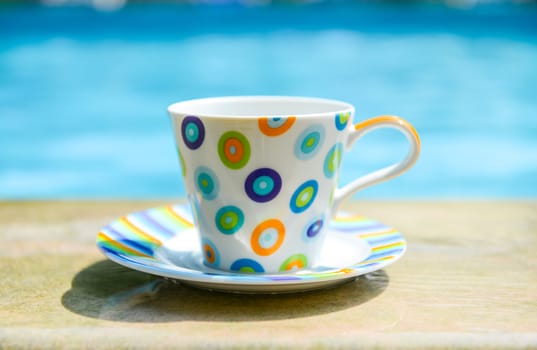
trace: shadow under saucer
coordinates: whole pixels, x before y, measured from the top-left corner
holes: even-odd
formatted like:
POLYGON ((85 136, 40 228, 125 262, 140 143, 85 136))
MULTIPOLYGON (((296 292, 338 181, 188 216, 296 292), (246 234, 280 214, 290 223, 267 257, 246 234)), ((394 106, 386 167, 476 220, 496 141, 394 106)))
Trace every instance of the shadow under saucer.
POLYGON ((103 260, 84 268, 73 278, 71 288, 62 297, 62 304, 72 312, 89 317, 126 322, 170 322, 188 320, 211 321, 245 321, 287 319, 328 313, 363 304, 381 294, 389 284, 389 277, 383 269, 361 276, 347 283, 332 288, 307 292, 284 294, 237 294, 206 291, 177 283, 173 283, 168 280, 124 267, 108 260, 103 260))

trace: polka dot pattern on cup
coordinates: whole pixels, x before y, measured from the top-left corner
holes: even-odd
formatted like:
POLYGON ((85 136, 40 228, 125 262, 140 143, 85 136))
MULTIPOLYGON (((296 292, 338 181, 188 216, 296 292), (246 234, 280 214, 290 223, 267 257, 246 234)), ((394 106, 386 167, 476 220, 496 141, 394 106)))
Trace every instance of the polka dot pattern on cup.
POLYGON ((264 203, 274 199, 279 193, 282 187, 282 180, 280 175, 275 170, 268 168, 259 168, 250 173, 247 177, 244 186, 245 191, 249 198, 256 202, 264 203))
POLYGON ((303 237, 305 241, 311 241, 316 238, 319 237, 320 232, 321 232, 324 225, 324 217, 320 216, 322 217, 316 218, 309 223, 305 228, 303 233, 303 237))
POLYGON ((234 233, 238 231, 242 227, 244 223, 244 215, 241 209, 235 206, 226 206, 219 209, 215 217, 215 224, 217 228, 221 233, 229 235, 234 233))
POLYGON ((257 225, 253 231, 250 240, 252 249, 257 255, 264 256, 268 256, 274 253, 279 249, 283 242, 285 237, 285 228, 283 223, 277 219, 268 219, 257 225))
POLYGON ((322 146, 324 142, 325 134, 325 128, 321 125, 312 125, 306 129, 300 134, 296 140, 295 144, 294 149, 295 156, 299 159, 304 160, 310 159, 314 157, 322 146))
POLYGON ((296 116, 290 116, 288 117, 266 117, 258 119, 258 125, 261 132, 265 135, 271 137, 279 136, 289 130, 296 120, 296 116))
POLYGON ((183 119, 181 126, 181 133, 183 141, 188 148, 194 150, 199 148, 202 144, 204 140, 205 136, 205 128, 202 122, 198 117, 192 116, 188 116, 183 119))
POLYGON ((184 179, 189 191, 189 199, 192 203, 195 218, 203 229, 201 244, 204 264, 211 267, 242 272, 259 273, 294 270, 308 267, 314 251, 319 244, 329 221, 327 214, 316 206, 329 207, 333 201, 332 187, 340 166, 346 132, 351 118, 351 113, 333 113, 321 118, 301 118, 287 115, 249 118, 239 121, 187 115, 176 126, 177 145, 184 179))
POLYGON ((204 258, 204 262, 208 265, 212 267, 218 267, 220 262, 220 256, 218 251, 215 245, 209 240, 207 238, 203 238, 202 241, 202 250, 204 258))
POLYGON ((349 112, 345 112, 347 113, 339 113, 335 115, 335 125, 337 130, 342 131, 346 128, 350 119, 351 113, 349 112))
POLYGON ((222 163, 231 169, 237 170, 243 168, 249 161, 251 149, 250 148, 250 144, 247 138, 242 133, 235 131, 228 131, 221 136, 218 143, 218 154, 222 163))
POLYGON ((325 158, 323 170, 325 176, 330 179, 333 178, 341 163, 343 148, 342 143, 337 143, 330 149, 325 158))
POLYGON ((288 271, 300 269, 307 267, 308 262, 307 257, 303 254, 295 254, 286 259, 281 265, 280 267, 280 271, 288 271))
POLYGON ((197 189, 204 199, 211 200, 216 198, 219 192, 219 182, 217 176, 209 167, 201 166, 196 169, 195 174, 195 184, 197 189))
POLYGON ((291 198, 290 203, 290 207, 293 212, 298 214, 303 212, 311 206, 314 201, 318 191, 318 182, 312 179, 305 182, 296 189, 291 198))
POLYGON ((247 273, 261 273, 265 272, 265 271, 262 265, 256 261, 251 259, 243 258, 237 260, 233 262, 230 268, 230 270, 238 272, 247 273))

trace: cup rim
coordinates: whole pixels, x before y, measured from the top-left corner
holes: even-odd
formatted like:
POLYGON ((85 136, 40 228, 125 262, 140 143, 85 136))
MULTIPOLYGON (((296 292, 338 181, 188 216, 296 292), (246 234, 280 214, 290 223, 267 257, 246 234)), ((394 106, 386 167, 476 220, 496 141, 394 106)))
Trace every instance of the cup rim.
POLYGON ((168 106, 167 110, 170 115, 192 115, 217 118, 238 118, 243 119, 266 117, 272 117, 285 115, 303 118, 308 117, 333 116, 340 113, 354 112, 354 106, 346 102, 339 100, 315 97, 267 95, 244 95, 242 96, 234 96, 208 97, 191 99, 174 103, 168 106), (325 106, 325 110, 321 112, 305 113, 273 113, 265 114, 261 113, 257 114, 253 113, 211 113, 203 112, 201 106, 209 104, 220 103, 233 103, 248 102, 252 103, 252 101, 264 102, 271 101, 311 104, 313 103, 325 106), (333 108, 326 110, 328 105, 332 105, 333 108))

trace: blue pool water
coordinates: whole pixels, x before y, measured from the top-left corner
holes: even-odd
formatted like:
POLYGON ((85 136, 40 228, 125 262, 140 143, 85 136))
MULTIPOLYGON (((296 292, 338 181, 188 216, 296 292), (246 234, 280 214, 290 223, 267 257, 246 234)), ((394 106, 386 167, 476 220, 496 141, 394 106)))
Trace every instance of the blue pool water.
MULTIPOLYGON (((203 96, 265 94, 318 96, 345 100, 357 105, 356 122, 380 114, 399 114, 413 123, 422 136, 423 154, 414 169, 397 179, 363 191, 357 198, 535 198, 537 194, 537 8, 531 5, 494 5, 463 9, 426 5, 319 4, 303 6, 285 5, 243 7, 231 4, 215 6, 157 5, 129 5, 117 12, 99 12, 86 7, 0 6, 0 198, 146 198, 183 196, 184 192, 166 108, 171 102, 203 96)), ((364 138, 344 160, 342 182, 397 160, 405 154, 405 140, 395 132, 381 131, 364 138)))

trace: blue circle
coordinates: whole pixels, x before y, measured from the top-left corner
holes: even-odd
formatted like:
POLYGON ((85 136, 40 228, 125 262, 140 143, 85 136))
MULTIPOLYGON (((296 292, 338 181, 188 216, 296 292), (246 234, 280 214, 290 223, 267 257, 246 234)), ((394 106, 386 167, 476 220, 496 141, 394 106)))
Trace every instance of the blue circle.
POLYGON ((314 131, 310 133, 303 139, 303 140, 300 148, 303 154, 308 154, 315 150, 318 145, 320 141, 320 134, 318 131, 314 131))
POLYGON ((306 129, 300 134, 296 140, 294 150, 295 155, 298 159, 305 160, 313 158, 321 148, 324 142, 325 136, 325 130, 323 126, 319 124, 310 126, 306 129))
POLYGON ((228 235, 237 232, 241 228, 244 223, 244 215, 241 209, 237 207, 233 206, 224 206, 218 210, 215 216, 215 224, 220 232, 228 235))
POLYGON ((319 237, 319 233, 322 231, 324 224, 324 216, 323 216, 316 218, 306 225, 305 230, 304 228, 303 236, 304 240, 309 241, 310 241, 315 238, 319 237))
POLYGON ((254 260, 245 258, 241 258, 243 259, 239 259, 232 263, 230 270, 239 272, 254 273, 261 273, 265 272, 265 271, 261 264, 254 260))
POLYGON ((326 156, 324 161, 323 170, 325 176, 330 179, 333 178, 339 167, 341 163, 343 148, 342 143, 335 143, 329 151, 326 156))
POLYGON ((259 246, 260 246, 265 249, 268 249, 272 247, 277 243, 279 236, 278 230, 274 228, 271 228, 264 230, 262 234, 260 235, 258 240, 259 246))
POLYGON ((186 125, 185 135, 188 141, 190 142, 194 142, 198 139, 199 135, 199 131, 198 126, 194 123, 190 123, 186 125))
POLYGON ((349 122, 350 118, 350 112, 345 112, 347 113, 337 113, 335 116, 335 125, 337 130, 342 131, 345 129, 349 122))
POLYGON ((253 187, 255 193, 261 196, 265 196, 269 194, 274 188, 274 181, 271 177, 267 176, 260 176, 254 180, 253 187))
POLYGON ((205 133, 205 129, 203 124, 200 118, 193 116, 188 116, 183 119, 181 126, 181 132, 182 138, 186 146, 191 149, 194 150, 200 147, 204 141, 205 133))
POLYGON ((275 170, 268 168, 260 168, 255 170, 247 176, 244 187, 245 191, 249 198, 256 202, 264 203, 274 199, 279 193, 282 187, 282 180, 279 174, 275 170))
POLYGON ((215 173, 210 169, 204 166, 200 166, 195 170, 194 179, 196 187, 199 192, 204 199, 211 200, 216 198, 218 194, 219 190, 219 182, 217 177, 215 173))
POLYGON ((290 203, 290 207, 293 212, 298 214, 303 212, 309 208, 314 201, 316 197, 318 190, 318 182, 312 179, 305 182, 296 189, 291 198, 290 203))

